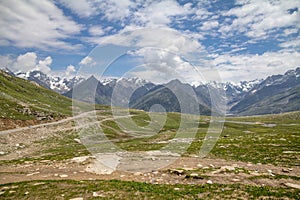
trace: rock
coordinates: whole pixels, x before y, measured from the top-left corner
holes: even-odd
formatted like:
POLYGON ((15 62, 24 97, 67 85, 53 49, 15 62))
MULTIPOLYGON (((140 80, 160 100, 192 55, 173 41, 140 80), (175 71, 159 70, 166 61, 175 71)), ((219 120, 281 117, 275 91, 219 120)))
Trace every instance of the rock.
POLYGON ((204 178, 198 175, 200 174, 196 173, 192 173, 188 175, 186 175, 186 178, 201 179, 202 179, 204 178))
POLYGON ((300 189, 300 185, 299 184, 289 183, 284 183, 285 186, 295 188, 296 189, 300 189))
POLYGON ((199 163, 200 164, 197 164, 198 169, 199 168, 202 168, 203 166, 203 165, 199 163))
POLYGON ((205 183, 209 184, 213 184, 214 183, 210 180, 209 180, 205 183))
POLYGON ((1 151, 0 150, 0 155, 5 155, 5 152, 1 151))
POLYGON ((103 194, 99 194, 98 192, 93 192, 92 196, 95 197, 104 197, 103 194))
POLYGON ((135 176, 140 176, 144 173, 139 172, 135 172, 134 175, 135 176))
POLYGON ((187 167, 183 167, 185 168, 181 168, 186 171, 191 171, 196 169, 188 167, 187 167))
POLYGON ((28 195, 29 193, 27 190, 24 194, 24 195, 28 195))
POLYGON ((179 188, 174 188, 175 191, 179 191, 181 189, 179 188))
POLYGON ((212 164, 208 165, 212 168, 216 167, 212 164))
POLYGON ((225 170, 230 171, 235 171, 235 167, 233 166, 223 166, 222 165, 221 170, 227 171, 225 170))
POLYGON ((81 197, 75 197, 77 198, 68 199, 71 200, 85 200, 81 197))
POLYGON ((182 175, 184 172, 184 170, 180 169, 171 169, 170 172, 171 173, 178 175, 182 175))
POLYGON ((86 160, 90 158, 90 156, 83 156, 79 157, 75 157, 71 159, 72 161, 78 163, 82 163, 86 161, 86 160))
POLYGON ((231 180, 234 182, 240 182, 240 179, 237 179, 235 178, 231 180))
POLYGON ((80 144, 82 143, 80 139, 76 138, 75 137, 74 141, 80 144))
POLYGON ((272 170, 266 170, 270 173, 272 173, 272 170))
POLYGON ((63 174, 58 176, 61 178, 67 178, 69 176, 65 174, 63 174))
POLYGON ((38 172, 34 172, 26 175, 27 176, 31 176, 41 173, 37 171, 38 172))

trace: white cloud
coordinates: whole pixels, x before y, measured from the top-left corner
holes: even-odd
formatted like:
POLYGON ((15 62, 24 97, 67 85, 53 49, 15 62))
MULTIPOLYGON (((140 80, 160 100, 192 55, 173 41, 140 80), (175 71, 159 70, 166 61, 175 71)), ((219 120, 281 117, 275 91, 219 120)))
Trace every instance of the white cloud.
POLYGON ((133 21, 135 24, 142 25, 148 27, 153 27, 164 26, 169 24, 172 22, 171 18, 175 16, 181 16, 186 15, 192 13, 193 10, 191 9, 190 4, 180 5, 176 1, 172 0, 164 0, 166 1, 161 1, 157 2, 153 1, 148 2, 142 9, 139 9, 136 13, 135 11, 133 21))
POLYGON ((214 20, 210 21, 205 21, 200 28, 200 30, 201 30, 205 31, 210 30, 214 28, 217 28, 219 25, 218 21, 214 20))
POLYGON ((288 69, 293 69, 300 66, 300 52, 280 51, 278 52, 266 52, 260 55, 254 55, 250 54, 246 55, 232 55, 226 54, 217 56, 213 61, 213 63, 217 68, 221 75, 223 80, 227 81, 231 81, 252 80, 257 79, 264 78, 270 75, 276 74, 280 74, 285 73, 288 69))
POLYGON ((157 48, 166 49, 171 52, 173 52, 182 55, 186 55, 190 53, 198 53, 203 50, 203 46, 196 40, 191 39, 189 34, 181 33, 173 29, 167 28, 148 28, 145 29, 141 28, 134 27, 132 28, 125 29, 118 34, 95 38, 90 38, 89 41, 97 44, 104 45, 112 44, 116 45, 132 47, 132 48, 153 47, 157 48), (133 31, 126 31, 128 30, 135 30, 133 31))
POLYGON ((98 26, 94 26, 90 28, 89 29, 89 33, 94 36, 99 36, 104 35, 105 31, 102 27, 98 26))
POLYGON ((11 65, 12 67, 12 65, 14 61, 12 57, 8 55, 0 55, 0 68, 9 68, 11 65))
POLYGON ((74 13, 81 17, 89 17, 98 14, 97 10, 94 5, 93 1, 81 0, 59 0, 60 3, 71 10, 74 13))
POLYGON ((49 56, 47 57, 43 60, 39 60, 37 66, 36 64, 36 69, 45 73, 49 73, 51 70, 50 66, 52 63, 52 58, 49 56))
POLYGON ((18 70, 24 72, 30 71, 36 68, 37 61, 37 57, 36 53, 32 52, 28 52, 28 53, 21 55, 18 56, 12 67, 14 68, 12 69, 18 70))
POLYGON ((63 40, 81 32, 82 27, 75 22, 66 17, 62 11, 51 1, 47 0, 42 1, 34 0, 23 1, 13 0, 8 1, 1 1, 0 6, 0 26, 2 27, 0 30, 0 45, 11 45, 19 47, 31 48, 46 49, 52 48, 70 50, 77 50, 81 45, 72 45, 63 40))
POLYGON ((187 61, 182 58, 178 55, 174 54, 171 52, 165 50, 154 48, 143 48, 133 52, 131 52, 131 55, 139 56, 138 58, 140 63, 142 64, 133 68, 127 72, 127 76, 131 76, 138 77, 148 80, 152 81, 154 83, 166 83, 172 80, 177 79, 185 83, 198 82, 205 81, 198 72, 194 66, 193 66, 187 61))
POLYGON ((65 74, 67 77, 74 76, 76 71, 75 67, 72 65, 68 65, 70 66, 67 66, 65 73, 65 74))
POLYGON ((299 11, 289 12, 289 10, 294 8, 299 7, 299 2, 291 0, 279 1, 269 1, 251 0, 249 1, 242 1, 237 3, 241 5, 233 8, 223 14, 226 16, 233 16, 234 18, 231 23, 223 26, 218 30, 225 35, 229 34, 233 35, 237 32, 242 33, 250 37, 255 38, 259 38, 263 39, 276 30, 280 28, 290 28, 291 26, 300 29, 300 16, 299 11))
POLYGON ((22 72, 26 72, 36 70, 42 71, 44 73, 49 73, 51 70, 50 65, 51 67, 52 62, 52 58, 49 56, 44 59, 39 59, 35 52, 27 52, 27 53, 20 55, 15 59, 12 58, 8 56, 4 56, 2 57, 6 57, 6 61, 5 60, 0 63, 6 62, 6 66, 8 68, 15 72, 21 71, 22 72))
POLYGON ((97 63, 91 58, 93 57, 88 56, 84 57, 80 62, 79 65, 86 65, 93 66, 97 63))

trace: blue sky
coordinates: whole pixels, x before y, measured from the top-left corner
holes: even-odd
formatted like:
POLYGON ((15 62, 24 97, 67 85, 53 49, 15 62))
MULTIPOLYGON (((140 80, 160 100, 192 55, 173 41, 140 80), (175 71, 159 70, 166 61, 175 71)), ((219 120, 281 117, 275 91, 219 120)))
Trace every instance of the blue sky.
POLYGON ((10 0, 0 2, 0 67, 7 67, 15 71, 28 71, 37 69, 47 73, 58 74, 62 76, 73 76, 85 67, 101 67, 96 58, 109 59, 113 58, 107 51, 106 45, 115 44, 121 48, 125 46, 130 48, 135 41, 135 48, 141 48, 138 56, 123 55, 108 71, 108 76, 121 75, 123 71, 130 70, 130 65, 142 65, 145 72, 141 73, 141 66, 133 75, 140 75, 144 78, 156 77, 154 70, 171 74, 176 77, 172 70, 176 71, 183 76, 192 78, 192 74, 184 73, 180 70, 189 71, 188 66, 183 57, 189 53, 197 51, 195 59, 201 54, 210 60, 210 64, 191 63, 206 75, 212 72, 211 67, 218 71, 223 81, 234 81, 249 80, 265 77, 272 74, 278 74, 300 66, 300 27, 299 0, 275 0, 207 1, 145 0, 113 0, 109 1, 99 0, 95 1, 87 0, 56 0, 52 1, 44 0, 10 0), (141 50, 147 46, 163 50, 161 51, 141 50), (140 62, 129 60, 140 56, 144 57, 140 62))

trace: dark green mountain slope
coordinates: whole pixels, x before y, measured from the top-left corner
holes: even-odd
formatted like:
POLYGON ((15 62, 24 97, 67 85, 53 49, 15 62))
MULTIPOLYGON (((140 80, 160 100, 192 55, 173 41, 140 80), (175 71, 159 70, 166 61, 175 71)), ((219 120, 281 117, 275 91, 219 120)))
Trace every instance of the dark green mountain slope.
POLYGON ((205 115, 209 115, 211 111, 208 107, 200 103, 193 89, 190 85, 181 83, 179 80, 174 80, 164 85, 159 85, 153 88, 143 96, 130 105, 131 108, 139 109, 149 111, 153 105, 158 104, 165 108, 166 112, 179 112, 193 114, 199 115, 199 110, 201 114, 205 115))

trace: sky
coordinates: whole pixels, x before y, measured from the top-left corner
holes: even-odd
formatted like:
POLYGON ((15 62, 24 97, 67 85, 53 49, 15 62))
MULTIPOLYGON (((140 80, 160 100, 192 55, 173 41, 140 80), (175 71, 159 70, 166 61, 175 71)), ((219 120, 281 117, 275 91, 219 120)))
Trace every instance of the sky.
POLYGON ((0 68, 6 67, 14 71, 24 71, 40 70, 44 73, 70 77, 79 74, 88 74, 97 73, 101 76, 137 76, 147 79, 152 79, 158 82, 175 78, 184 79, 188 82, 196 81, 200 79, 208 79, 217 73, 221 81, 230 81, 234 82, 264 78, 270 75, 283 73, 290 69, 300 68, 300 2, 296 0, 221 0, 217 1, 199 0, 195 1, 178 0, 75 0, 0 0, 0 68))

